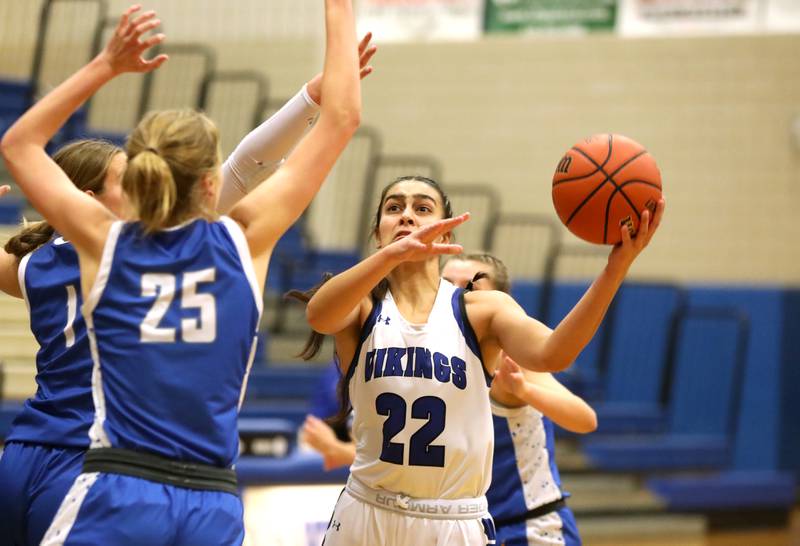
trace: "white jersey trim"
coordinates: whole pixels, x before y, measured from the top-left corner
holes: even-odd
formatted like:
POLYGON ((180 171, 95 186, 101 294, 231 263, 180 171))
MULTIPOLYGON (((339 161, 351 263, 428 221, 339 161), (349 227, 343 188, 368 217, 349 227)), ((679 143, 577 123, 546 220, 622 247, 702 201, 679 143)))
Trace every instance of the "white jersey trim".
POLYGON ((111 443, 104 428, 104 423, 106 419, 106 408, 102 380, 101 364, 93 320, 93 311, 97 306, 107 284, 118 239, 124 222, 118 221, 112 224, 109 230, 103 252, 94 283, 82 309, 87 328, 91 354, 93 362, 92 377, 92 394, 95 411, 95 417, 92 425, 89 430, 90 448, 105 447, 111 447, 111 443))
POLYGON ((258 311, 258 315, 259 323, 263 310, 263 300, 261 291, 254 268, 253 261, 246 238, 239 224, 228 216, 221 216, 220 221, 227 229, 237 249, 243 270, 250 284, 258 311))
POLYGON ((245 396, 250 374, 256 354, 258 341, 258 337, 254 336, 251 349, 241 387, 238 405, 238 410, 242 410, 241 409, 245 396))
POLYGON ((28 263, 33 253, 32 252, 25 255, 21 260, 19 264, 17 272, 18 280, 22 296, 25 302, 29 316, 30 314, 30 303, 28 297, 26 284, 25 277, 28 263))
POLYGON ((59 509, 45 535, 41 542, 41 546, 62 546, 65 542, 77 518, 78 513, 91 487, 97 480, 99 473, 96 472, 92 473, 81 474, 76 478, 67 494, 60 505, 59 509))
POLYGON ((125 222, 121 221, 115 221, 110 227, 103 250, 101 259, 94 282, 84 302, 83 311, 88 323, 89 316, 94 310, 99 302, 108 281, 111 267, 117 242, 122 228, 125 222))

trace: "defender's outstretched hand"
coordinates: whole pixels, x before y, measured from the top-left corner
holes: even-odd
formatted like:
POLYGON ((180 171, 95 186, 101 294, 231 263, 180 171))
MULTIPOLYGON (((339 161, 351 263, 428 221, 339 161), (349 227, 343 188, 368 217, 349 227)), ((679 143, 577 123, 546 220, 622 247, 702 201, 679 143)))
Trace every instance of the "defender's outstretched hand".
MULTIPOLYGON (((372 33, 368 32, 362 39, 358 46, 360 76, 361 80, 373 72, 373 68, 369 63, 377 50, 377 46, 373 44, 371 46, 372 33)), ((323 99, 321 91, 323 73, 321 72, 307 82, 307 91, 311 99, 318 104, 321 104, 323 99)))
POLYGON ((115 75, 130 72, 149 72, 161 66, 168 58, 166 54, 161 54, 152 59, 145 59, 142 54, 152 47, 163 42, 165 35, 160 33, 142 39, 143 35, 159 26, 161 22, 156 17, 155 11, 148 11, 134 17, 136 13, 141 9, 141 5, 131 5, 122 15, 113 35, 101 53, 101 57, 109 64, 115 75))

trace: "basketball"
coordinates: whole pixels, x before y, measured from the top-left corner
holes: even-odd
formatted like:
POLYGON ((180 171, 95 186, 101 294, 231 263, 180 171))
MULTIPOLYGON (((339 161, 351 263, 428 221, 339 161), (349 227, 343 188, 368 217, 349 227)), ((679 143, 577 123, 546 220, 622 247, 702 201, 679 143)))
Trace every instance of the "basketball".
POLYGON ((599 244, 618 244, 621 239, 620 226, 625 225, 633 237, 638 230, 642 211, 649 209, 651 220, 662 193, 661 175, 654 159, 641 144, 627 137, 617 134, 597 134, 580 141, 567 151, 557 165, 552 184, 552 199, 559 218, 572 233, 589 242, 599 244))

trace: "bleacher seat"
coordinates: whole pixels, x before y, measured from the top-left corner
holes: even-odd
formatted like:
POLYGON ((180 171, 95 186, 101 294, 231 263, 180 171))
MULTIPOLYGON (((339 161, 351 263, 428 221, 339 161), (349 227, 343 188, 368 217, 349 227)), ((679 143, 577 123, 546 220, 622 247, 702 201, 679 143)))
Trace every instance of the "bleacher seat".
POLYGON ((648 480, 647 485, 649 489, 664 499, 670 511, 714 511, 744 509, 791 509, 796 499, 794 476, 790 473, 769 471, 736 471, 716 474, 708 476, 676 477, 659 477, 648 480))
POLYGON ((647 471, 670 469, 720 469, 729 467, 732 463, 741 397, 742 378, 746 345, 749 335, 748 321, 741 313, 730 309, 687 307, 676 312, 669 342, 670 356, 663 386, 666 414, 666 430, 664 434, 634 437, 612 436, 584 439, 583 444, 587 456, 593 465, 604 470, 647 471))

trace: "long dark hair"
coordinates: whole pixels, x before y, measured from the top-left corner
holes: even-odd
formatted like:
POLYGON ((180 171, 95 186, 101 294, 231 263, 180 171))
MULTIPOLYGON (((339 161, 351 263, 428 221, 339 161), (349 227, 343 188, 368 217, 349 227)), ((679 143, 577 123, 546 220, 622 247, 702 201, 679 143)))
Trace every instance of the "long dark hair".
MULTIPOLYGON (((372 236, 377 238, 378 230, 382 216, 384 202, 390 189, 401 182, 417 181, 425 183, 435 190, 441 199, 444 219, 453 217, 452 205, 447 195, 438 182, 428 177, 417 175, 409 175, 396 178, 383 188, 374 217, 372 228, 372 236)), ((337 394, 339 402, 339 409, 336 415, 325 420, 334 428, 344 426, 351 410, 349 395, 349 381, 352 374, 342 374, 337 385, 337 394)), ((333 277, 333 273, 325 272, 320 283, 306 291, 296 290, 291 290, 285 293, 284 298, 292 298, 307 304, 323 284, 333 277)), ((312 330, 303 349, 298 355, 307 360, 313 358, 319 351, 325 336, 318 332, 312 330)), ((370 294, 374 305, 384 299, 389 287, 388 280, 384 278, 373 288, 370 294)))
MULTIPOLYGON (((63 146, 53 155, 53 159, 66 174, 76 187, 83 191, 91 190, 94 194, 101 194, 105 188, 105 180, 110 163, 116 155, 124 152, 121 148, 107 141, 92 139, 85 139, 71 142, 63 146)), ((8 240, 4 247, 5 252, 21 258, 49 241, 55 232, 47 222, 42 221, 25 225, 21 231, 8 240)))

